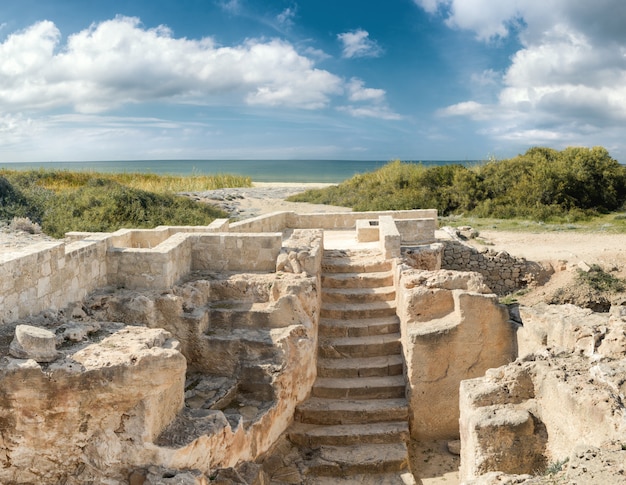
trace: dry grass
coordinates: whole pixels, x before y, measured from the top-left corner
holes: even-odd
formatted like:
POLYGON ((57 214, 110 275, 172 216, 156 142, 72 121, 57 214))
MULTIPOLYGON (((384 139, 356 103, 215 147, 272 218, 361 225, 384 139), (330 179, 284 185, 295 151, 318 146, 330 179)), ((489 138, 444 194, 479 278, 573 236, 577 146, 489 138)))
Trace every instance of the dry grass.
POLYGON ((225 174, 180 176, 170 175, 160 175, 148 173, 108 173, 89 171, 50 170, 41 170, 18 171, 6 169, 0 169, 0 175, 12 181, 19 181, 21 185, 30 182, 42 188, 58 193, 69 190, 74 190, 87 185, 94 180, 103 180, 112 181, 131 188, 157 193, 168 194, 184 192, 211 190, 229 187, 252 187, 252 179, 248 177, 225 174))

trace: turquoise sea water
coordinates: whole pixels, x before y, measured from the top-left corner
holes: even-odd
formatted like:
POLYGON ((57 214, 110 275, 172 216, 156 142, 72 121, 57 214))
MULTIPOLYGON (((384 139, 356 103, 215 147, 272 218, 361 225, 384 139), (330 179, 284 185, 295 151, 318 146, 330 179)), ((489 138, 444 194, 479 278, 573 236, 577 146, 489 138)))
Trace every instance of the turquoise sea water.
MULTIPOLYGON (((321 182, 336 183, 341 182, 357 174, 373 171, 389 162, 385 161, 320 160, 319 160, 145 160, 139 161, 42 162, 24 163, 0 163, 0 168, 23 170, 43 168, 48 169, 60 169, 105 172, 134 172, 177 175, 208 174, 228 174, 249 176, 255 182, 321 182)), ((473 164, 477 161, 423 161, 410 163, 421 163, 427 166, 454 164, 473 164)))

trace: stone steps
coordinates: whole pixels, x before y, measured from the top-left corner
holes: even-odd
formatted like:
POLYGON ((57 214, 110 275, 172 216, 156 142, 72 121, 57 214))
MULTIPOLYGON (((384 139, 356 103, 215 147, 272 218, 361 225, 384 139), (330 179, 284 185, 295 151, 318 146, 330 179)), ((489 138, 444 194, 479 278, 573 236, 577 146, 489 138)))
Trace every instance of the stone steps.
POLYGON ((321 279, 323 288, 372 288, 387 287, 394 284, 394 276, 392 271, 388 271, 383 273, 375 272, 336 273, 323 273, 321 279))
POLYGON ((327 303, 367 303, 377 301, 394 301, 396 296, 395 287, 390 286, 386 287, 364 288, 331 288, 323 289, 322 294, 323 301, 327 303))
POLYGON ((334 425, 368 423, 387 421, 406 421, 408 417, 408 407, 406 399, 381 399, 363 400, 333 399, 317 398, 313 397, 297 407, 294 420, 304 423, 323 425, 334 425))
POLYGON ((374 251, 359 252, 334 250, 325 252, 322 267, 322 304, 320 312, 317 371, 318 375, 309 399, 296 408, 293 425, 288 432, 288 438, 295 445, 302 448, 302 464, 306 478, 303 483, 312 484, 363 483, 367 484, 410 485, 415 483, 411 474, 407 472, 408 462, 407 442, 409 438, 408 409, 400 335, 400 323, 396 313, 393 265, 374 251))
POLYGON ((380 444, 373 445, 365 444, 346 446, 322 446, 317 455, 308 465, 309 473, 321 476, 340 476, 373 473, 380 473, 399 472, 406 468, 408 460, 407 445, 403 442, 398 443, 380 444))
POLYGON ((399 472, 379 473, 374 472, 365 474, 351 475, 342 475, 330 477, 326 476, 320 476, 309 478, 306 482, 307 485, 417 485, 415 478, 409 471, 404 470, 399 472))
POLYGON ((291 427, 288 433, 290 441, 302 447, 315 448, 322 446, 348 446, 364 444, 376 444, 405 443, 409 438, 408 421, 391 421, 386 422, 359 424, 321 426, 296 423, 291 427))
POLYGON ((322 273, 378 273, 387 272, 392 269, 391 261, 385 260, 379 255, 370 257, 343 255, 340 256, 329 254, 324 256, 322 263, 322 273))
POLYGON ((400 333, 400 322, 396 315, 388 317, 350 320, 320 318, 318 335, 321 337, 360 337, 396 333, 400 333))
POLYGON ((387 334, 359 337, 353 337, 319 338, 318 356, 321 358, 350 358, 369 357, 399 354, 401 351, 400 333, 387 334))
POLYGON ((312 389, 312 396, 315 397, 339 399, 341 398, 352 399, 380 399, 401 398, 405 397, 405 380, 403 375, 396 376, 374 377, 340 378, 318 378, 315 383, 312 389))
POLYGON ((320 358, 318 360, 317 371, 318 377, 343 378, 372 377, 394 376, 403 374, 403 359, 401 355, 383 355, 383 356, 342 359, 333 358, 329 359, 320 358))
POLYGON ((396 315, 396 308, 395 301, 376 301, 365 303, 322 303, 320 318, 351 320, 373 318, 382 318, 396 315))

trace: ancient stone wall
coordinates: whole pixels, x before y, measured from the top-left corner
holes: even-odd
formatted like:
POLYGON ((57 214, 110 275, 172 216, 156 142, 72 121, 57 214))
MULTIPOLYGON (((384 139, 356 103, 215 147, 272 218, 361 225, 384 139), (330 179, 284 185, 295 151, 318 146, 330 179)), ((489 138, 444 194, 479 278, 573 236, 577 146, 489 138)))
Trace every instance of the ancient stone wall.
POLYGON ((510 362, 514 357, 514 328, 508 317, 506 308, 498 304, 496 296, 490 293, 479 274, 448 271, 430 271, 406 270, 401 273, 398 291, 398 312, 401 322, 401 333, 407 371, 409 391, 411 435, 417 439, 453 439, 458 437, 459 402, 458 397, 459 384, 462 380, 483 375, 486 370, 510 362))
POLYGON ((51 242, 44 242, 0 255, 0 323, 12 322, 20 318, 38 313, 50 308, 61 308, 71 301, 79 301, 96 288, 107 285, 106 244, 103 240, 92 241, 80 241, 68 244, 51 242))
POLYGON ((536 263, 530 262, 522 258, 518 258, 510 255, 504 251, 498 252, 486 248, 480 251, 459 241, 445 241, 445 247, 442 262, 442 268, 459 271, 471 271, 479 273, 483 276, 486 285, 496 294, 503 295, 510 293, 525 287, 530 283, 543 277, 546 270, 536 263))
POLYGON ((433 221, 432 223, 426 222, 420 222, 425 229, 435 229, 437 217, 437 210, 421 210, 387 211, 359 212, 316 213, 300 214, 293 212, 278 212, 236 222, 230 225, 230 231, 249 232, 272 232, 286 228, 299 229, 312 229, 321 228, 329 230, 342 230, 355 229, 357 221, 363 219, 372 219, 376 220, 381 216, 391 216, 395 220, 413 219, 418 220, 424 219, 433 221))
MULTIPOLYGON (((338 213, 301 215, 289 212, 277 213, 229 225, 228 220, 217 220, 207 227, 174 227, 164 226, 148 230, 120 230, 113 233, 68 233, 69 243, 42 243, 12 252, 5 252, 0 257, 0 323, 12 322, 21 317, 35 314, 49 308, 57 309, 79 301, 95 289, 107 285, 137 289, 141 288, 166 289, 192 270, 249 271, 275 271, 277 258, 281 251, 282 231, 289 228, 296 230, 323 229, 355 229, 356 221, 365 217, 391 216, 395 219, 436 218, 436 210, 415 211, 386 211, 375 213, 338 213)), ((434 231, 435 219, 429 225, 434 231)))

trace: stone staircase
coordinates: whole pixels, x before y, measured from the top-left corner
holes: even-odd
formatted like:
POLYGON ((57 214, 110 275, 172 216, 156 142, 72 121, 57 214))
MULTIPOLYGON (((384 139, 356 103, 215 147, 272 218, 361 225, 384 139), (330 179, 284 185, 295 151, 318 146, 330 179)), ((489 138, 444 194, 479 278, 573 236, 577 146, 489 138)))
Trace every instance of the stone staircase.
POLYGON ((409 484, 415 483, 408 469, 408 406, 406 401, 398 318, 395 312, 395 292, 391 262, 385 261, 379 253, 334 250, 325 252, 322 279, 322 306, 319 330, 318 376, 309 399, 297 407, 294 424, 288 432, 289 440, 301 449, 301 454, 306 457, 306 484, 345 483, 409 484))

